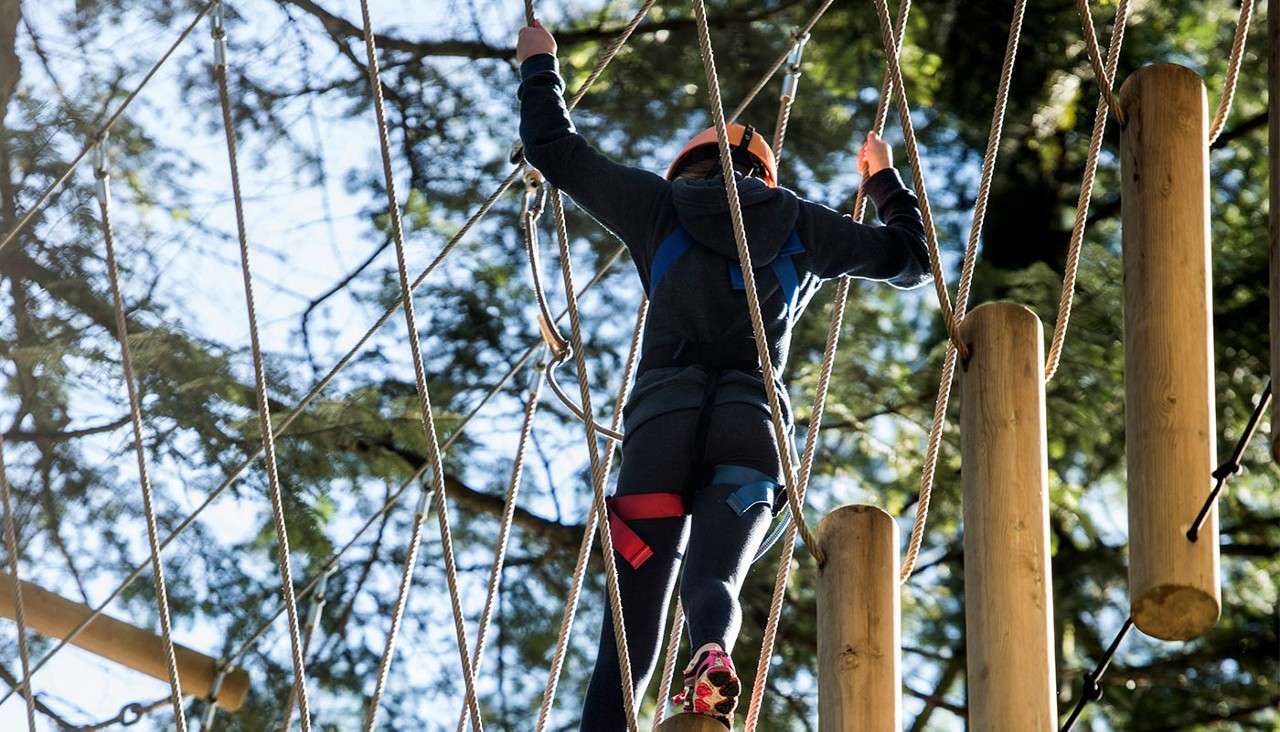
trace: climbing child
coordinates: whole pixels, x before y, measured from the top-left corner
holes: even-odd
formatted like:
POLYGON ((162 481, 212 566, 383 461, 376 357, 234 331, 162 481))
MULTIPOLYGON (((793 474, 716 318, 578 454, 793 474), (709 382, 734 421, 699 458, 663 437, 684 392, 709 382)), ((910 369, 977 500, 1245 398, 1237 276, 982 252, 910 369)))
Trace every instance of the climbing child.
MULTIPOLYGON (((674 699, 685 711, 711 715, 730 728, 740 686, 730 655, 742 620, 737 594, 776 513, 785 503, 779 457, 745 298, 714 129, 703 130, 684 147, 664 176, 609 161, 578 135, 566 109, 553 36, 538 23, 519 32, 521 137, 527 162, 627 245, 650 303, 636 383, 624 413, 625 437, 617 488, 608 505, 635 695, 641 698, 657 662, 666 610, 682 562, 680 589, 693 656, 684 673, 684 689, 674 699)), ((864 186, 885 225, 865 225, 777 186, 775 158, 766 141, 749 126, 730 126, 733 164, 773 369, 781 374, 795 323, 823 281, 847 274, 908 289, 930 281, 921 216, 915 199, 892 167, 890 147, 872 134, 858 154, 864 186)), ((607 606, 596 662, 582 714, 582 731, 613 732, 627 729, 613 627, 607 606)), ((788 425, 791 417, 784 384, 777 384, 788 425)))

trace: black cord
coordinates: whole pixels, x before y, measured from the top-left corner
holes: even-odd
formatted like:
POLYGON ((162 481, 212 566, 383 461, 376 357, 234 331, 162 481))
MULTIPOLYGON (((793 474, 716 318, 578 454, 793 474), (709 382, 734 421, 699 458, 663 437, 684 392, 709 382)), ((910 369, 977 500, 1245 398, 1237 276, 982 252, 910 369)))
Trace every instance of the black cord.
POLYGON ((1229 460, 1220 465, 1210 476, 1215 479, 1215 485, 1186 533, 1188 540, 1193 543, 1197 541, 1199 532, 1207 518, 1209 512, 1219 496, 1228 478, 1240 472, 1243 453, 1257 431, 1262 416, 1270 403, 1273 393, 1273 386, 1270 379, 1260 396, 1257 404, 1250 417, 1245 429, 1235 447, 1229 460))
POLYGON ((1125 621, 1120 630, 1107 649, 1096 667, 1084 677, 1081 694, 1072 712, 1060 732, 1069 732, 1086 706, 1090 703, 1102 700, 1103 694, 1099 682, 1107 670, 1109 665, 1122 642, 1134 625, 1131 615, 1125 621))

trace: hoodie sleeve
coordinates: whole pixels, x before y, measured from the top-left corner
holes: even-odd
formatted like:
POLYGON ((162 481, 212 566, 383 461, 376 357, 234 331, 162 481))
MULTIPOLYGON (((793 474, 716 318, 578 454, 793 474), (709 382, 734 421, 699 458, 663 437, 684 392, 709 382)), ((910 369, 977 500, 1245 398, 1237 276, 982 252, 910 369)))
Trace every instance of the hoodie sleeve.
POLYGON ((629 247, 637 261, 648 261, 640 250, 647 245, 655 221, 654 207, 669 184, 666 180, 648 171, 615 163, 595 150, 575 129, 563 97, 564 83, 559 74, 558 61, 552 54, 539 54, 526 59, 521 66, 522 82, 518 91, 521 118, 520 135, 526 160, 541 172, 549 182, 569 195, 594 218, 629 247))
POLYGON ((915 195, 905 187, 896 170, 890 168, 879 172, 864 183, 866 191, 875 204, 883 226, 862 224, 823 205, 801 200, 801 212, 810 219, 811 235, 805 243, 810 270, 823 279, 847 275, 866 279, 884 281, 898 288, 913 288, 931 280, 923 223, 915 195))

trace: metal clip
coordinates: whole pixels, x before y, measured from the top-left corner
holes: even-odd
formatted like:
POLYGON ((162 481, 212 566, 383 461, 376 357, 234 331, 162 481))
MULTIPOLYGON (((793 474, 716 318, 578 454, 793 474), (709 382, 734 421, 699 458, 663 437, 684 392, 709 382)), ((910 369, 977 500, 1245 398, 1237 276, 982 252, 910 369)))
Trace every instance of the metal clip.
POLYGON ((806 35, 796 37, 794 45, 787 59, 787 74, 784 78, 781 96, 794 99, 801 74, 801 67, 804 48, 810 36, 806 35))
POLYGON ((509 162, 514 165, 518 165, 525 162, 524 155, 524 150, 522 141, 516 141, 512 146, 509 155, 509 162))
POLYGON ((211 729, 217 712, 217 699, 227 674, 228 668, 226 663, 219 665, 208 694, 205 699, 206 706, 201 721, 201 731, 205 732, 211 729))
POLYGON ((319 622, 320 616, 326 601, 325 595, 329 578, 334 573, 332 568, 323 574, 317 583, 312 594, 312 601, 305 627, 309 629, 317 626, 319 622))
POLYGON ((416 509, 416 514, 419 515, 425 516, 427 512, 428 500, 433 491, 424 485, 421 491, 418 503, 416 509))
POLYGON ((110 201, 109 178, 108 162, 109 158, 107 147, 108 135, 104 132, 96 144, 94 150, 94 169, 96 181, 96 195, 101 205, 105 207, 109 205, 110 201))
POLYGON ((216 0, 213 4, 210 16, 211 22, 211 35, 214 41, 214 67, 226 67, 226 36, 224 6, 220 0, 216 0))

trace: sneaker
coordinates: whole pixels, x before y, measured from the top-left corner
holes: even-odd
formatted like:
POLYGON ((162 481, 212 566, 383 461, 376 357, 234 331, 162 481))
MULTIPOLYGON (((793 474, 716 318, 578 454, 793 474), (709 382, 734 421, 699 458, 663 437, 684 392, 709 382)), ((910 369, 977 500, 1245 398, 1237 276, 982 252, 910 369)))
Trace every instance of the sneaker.
POLYGON ((682 706, 683 712, 709 715, 732 730, 732 716, 735 709, 740 691, 740 683, 729 654, 717 643, 709 643, 700 647, 693 655, 693 659, 684 670, 684 689, 672 699, 673 703, 682 706))

